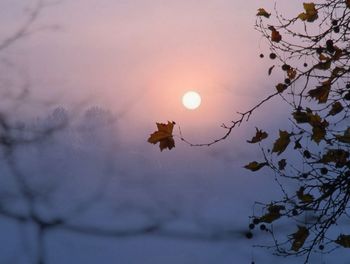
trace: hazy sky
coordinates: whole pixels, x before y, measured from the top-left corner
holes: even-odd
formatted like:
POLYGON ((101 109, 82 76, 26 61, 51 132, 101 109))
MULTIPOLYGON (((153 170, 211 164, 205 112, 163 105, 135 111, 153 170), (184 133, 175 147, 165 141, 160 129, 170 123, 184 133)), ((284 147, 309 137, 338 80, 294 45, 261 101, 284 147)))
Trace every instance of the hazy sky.
MULTIPOLYGON (((34 30, 57 24, 57 30, 39 31, 1 52, 1 58, 8 63, 3 64, 2 82, 16 86, 28 84, 31 99, 19 106, 16 118, 29 123, 39 117, 44 120, 57 106, 67 109, 66 113, 74 122, 74 126, 57 138, 52 145, 39 148, 18 150, 21 169, 31 175, 49 175, 54 183, 61 174, 67 178, 53 207, 52 211, 65 212, 70 206, 66 199, 87 196, 103 177, 112 177, 112 182, 106 193, 113 208, 127 204, 131 208, 139 206, 149 208, 161 215, 173 210, 180 214, 174 225, 185 228, 194 224, 197 218, 202 218, 220 227, 231 227, 235 230, 243 230, 248 226, 254 200, 266 201, 278 195, 278 189, 268 171, 254 175, 241 168, 247 163, 261 157, 258 149, 245 143, 254 133, 256 125, 277 135, 277 126, 291 126, 283 119, 288 110, 276 99, 255 114, 248 123, 233 132, 227 140, 209 148, 191 148, 176 138, 176 149, 160 152, 158 147, 147 143, 147 138, 155 129, 155 122, 176 121, 174 134, 178 136, 178 125, 187 139, 193 143, 206 142, 223 134, 221 124, 237 117, 236 112, 246 110, 275 89, 273 84, 278 75, 267 76, 267 70, 272 64, 267 57, 269 52, 263 40, 254 29, 256 9, 262 6, 272 10, 272 1, 214 0, 78 0, 72 1, 66 0, 43 11, 33 26, 34 30), (186 110, 181 103, 181 97, 186 90, 197 90, 202 96, 202 106, 194 111, 186 110), (83 112, 91 106, 98 106, 109 111, 114 118, 105 120, 107 113, 101 114, 103 123, 83 112), (99 126, 106 121, 112 127, 108 129, 99 126), (266 55, 264 59, 259 59, 260 52, 266 55)), ((130 239, 97 239, 58 231, 47 238, 49 263, 82 263, 86 264, 103 263, 153 263, 250 263, 253 255, 257 263, 270 263, 273 257, 268 253, 250 247, 251 243, 238 233, 235 242, 216 243, 176 240, 145 237, 130 239)), ((25 8, 33 6, 36 1, 0 0, 1 34, 1 40, 21 26, 26 16, 25 8)), ((24 240, 31 241, 29 229, 27 239, 21 238, 20 233, 11 222, 0 222, 11 239, 0 253, 4 256, 18 251, 16 263, 27 263, 28 252, 22 253, 24 240)), ((138 215, 106 219, 102 208, 86 218, 101 224, 138 222, 138 215)), ((300 8, 286 1, 280 1, 281 9, 291 12, 300 8)), ((294 263, 295 259, 278 259, 276 263, 294 263)), ((315 263, 321 263, 321 257, 315 257, 315 263)), ((0 239, 1 246, 5 243, 3 234, 0 239)))

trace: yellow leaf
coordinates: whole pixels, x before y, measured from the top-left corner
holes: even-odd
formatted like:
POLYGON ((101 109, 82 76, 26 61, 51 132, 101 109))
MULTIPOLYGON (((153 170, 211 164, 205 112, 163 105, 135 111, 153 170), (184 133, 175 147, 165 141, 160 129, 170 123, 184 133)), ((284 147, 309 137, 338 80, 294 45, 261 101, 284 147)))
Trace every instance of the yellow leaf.
POLYGON ((298 226, 298 230, 294 233, 293 232, 292 237, 294 240, 292 244, 291 250, 296 251, 296 252, 304 245, 305 241, 309 235, 309 232, 307 228, 302 226, 298 226))
POLYGON ((271 14, 267 12, 264 8, 259 8, 258 11, 257 16, 263 16, 267 18, 269 18, 271 14))
POLYGON ((285 151, 290 142, 290 134, 286 131, 281 131, 280 129, 279 134, 280 137, 275 141, 272 151, 273 152, 277 152, 278 155, 285 151))
POLYGON ((156 123, 158 130, 150 135, 149 139, 148 137, 148 142, 154 144, 160 143, 159 146, 161 151, 164 149, 168 148, 169 150, 175 147, 175 144, 172 133, 175 122, 171 122, 169 120, 167 124, 160 123, 156 123))
POLYGON ((340 234, 335 242, 336 243, 344 247, 345 248, 350 248, 350 235, 348 235, 340 234))
POLYGON ((314 3, 310 2, 312 3, 303 3, 303 5, 305 12, 302 13, 298 15, 298 18, 302 20, 303 21, 311 22, 315 21, 318 17, 318 12, 316 8, 314 3))
POLYGON ((247 140, 248 143, 255 143, 259 142, 268 137, 268 134, 265 132, 256 128, 256 133, 254 137, 250 140, 247 140))
POLYGON ((243 167, 252 171, 256 171, 267 165, 267 163, 266 162, 262 163, 259 163, 255 161, 251 162, 243 167))

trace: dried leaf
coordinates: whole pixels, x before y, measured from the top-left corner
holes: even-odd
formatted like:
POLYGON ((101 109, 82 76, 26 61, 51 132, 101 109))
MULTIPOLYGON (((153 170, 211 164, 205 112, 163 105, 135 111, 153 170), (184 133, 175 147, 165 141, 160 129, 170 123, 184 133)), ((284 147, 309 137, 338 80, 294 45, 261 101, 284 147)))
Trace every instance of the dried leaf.
POLYGON ((268 75, 271 75, 272 71, 275 66, 276 65, 274 65, 270 67, 268 71, 268 75))
POLYGON ((297 73, 295 69, 291 68, 287 70, 287 75, 290 80, 293 80, 296 76, 297 73))
POLYGON ((329 60, 331 59, 327 60, 324 62, 320 62, 314 66, 316 70, 317 69, 322 70, 326 70, 330 69, 331 65, 331 60, 329 60))
POLYGON ((252 139, 247 141, 249 143, 255 143, 259 142, 268 137, 268 134, 265 132, 256 128, 256 133, 254 137, 252 139))
POLYGON ((345 248, 350 248, 350 235, 348 235, 340 234, 335 242, 336 243, 344 247, 345 248))
POLYGON ((306 194, 304 193, 305 189, 304 187, 300 187, 300 189, 296 192, 297 196, 301 202, 305 203, 309 203, 313 202, 314 198, 311 194, 306 194))
POLYGON ((281 216, 280 210, 285 210, 285 207, 280 205, 270 205, 268 208, 268 213, 260 217, 259 220, 260 222, 271 223, 276 220, 280 218, 281 216))
POLYGON ((280 42, 282 39, 282 37, 278 31, 274 28, 273 29, 271 35, 271 41, 279 43, 277 42, 280 42))
POLYGON ((267 163, 265 163, 267 162, 259 163, 255 161, 251 162, 243 167, 252 171, 257 171, 263 167, 267 165, 267 163))
POLYGON ((294 233, 293 232, 292 237, 294 240, 292 244, 291 250, 298 252, 300 248, 304 245, 305 241, 309 235, 309 232, 307 228, 303 226, 298 226, 298 230, 294 233))
POLYGON ((303 21, 311 22, 315 21, 318 17, 318 12, 315 7, 315 4, 311 2, 312 3, 303 3, 303 5, 305 12, 302 13, 298 15, 298 18, 302 20, 303 21))
POLYGON ((281 159, 278 163, 279 170, 284 170, 287 164, 286 161, 286 159, 281 159))
POLYGON ((169 120, 167 124, 160 123, 156 123, 158 130, 150 135, 149 139, 148 137, 148 142, 154 144, 160 143, 159 146, 161 151, 164 149, 168 148, 169 150, 175 147, 175 144, 172 133, 175 122, 171 122, 169 120))
POLYGON ((283 84, 284 83, 280 83, 276 85, 276 90, 280 93, 281 93, 287 89, 287 85, 283 84))
POLYGON ((349 152, 346 151, 342 149, 329 149, 322 157, 320 161, 321 162, 325 164, 332 162, 333 162, 341 166, 345 165, 349 156, 349 152))
POLYGON ((275 142, 273 147, 272 152, 277 152, 278 155, 285 151, 290 142, 290 134, 286 131, 281 131, 280 129, 279 133, 279 137, 275 142))
POLYGON ((347 143, 350 144, 350 127, 348 127, 345 131, 343 135, 336 135, 334 136, 338 139, 337 140, 343 143, 347 143))
POLYGON ((330 83, 328 81, 324 81, 321 86, 317 86, 317 88, 313 89, 308 92, 309 96, 313 98, 314 99, 318 100, 319 103, 326 103, 328 99, 329 94, 331 87, 330 83))
POLYGON ((271 14, 267 12, 264 8, 259 8, 258 11, 259 12, 255 15, 259 16, 263 16, 267 18, 269 18, 271 14))
POLYGON ((344 109, 341 103, 339 102, 334 102, 336 103, 332 104, 332 106, 328 114, 328 115, 332 115, 333 116, 339 113, 344 109))

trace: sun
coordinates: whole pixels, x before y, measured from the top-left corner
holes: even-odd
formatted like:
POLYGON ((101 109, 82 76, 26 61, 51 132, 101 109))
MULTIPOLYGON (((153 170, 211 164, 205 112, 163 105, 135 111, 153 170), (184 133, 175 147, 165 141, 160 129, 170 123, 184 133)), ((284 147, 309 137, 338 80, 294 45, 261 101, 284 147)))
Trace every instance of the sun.
POLYGON ((199 94, 197 92, 193 91, 188 91, 183 95, 182 100, 183 105, 188 109, 193 110, 199 107, 201 103, 201 98, 199 94))

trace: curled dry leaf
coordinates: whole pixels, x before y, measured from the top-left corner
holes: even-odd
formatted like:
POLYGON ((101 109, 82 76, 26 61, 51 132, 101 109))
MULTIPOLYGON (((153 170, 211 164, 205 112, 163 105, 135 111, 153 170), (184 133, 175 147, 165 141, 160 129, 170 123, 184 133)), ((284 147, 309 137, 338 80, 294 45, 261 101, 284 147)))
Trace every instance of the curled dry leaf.
POLYGON ((267 12, 264 8, 259 8, 258 11, 259 12, 255 15, 259 16, 263 16, 267 18, 269 18, 271 14, 267 12))

